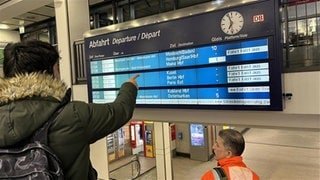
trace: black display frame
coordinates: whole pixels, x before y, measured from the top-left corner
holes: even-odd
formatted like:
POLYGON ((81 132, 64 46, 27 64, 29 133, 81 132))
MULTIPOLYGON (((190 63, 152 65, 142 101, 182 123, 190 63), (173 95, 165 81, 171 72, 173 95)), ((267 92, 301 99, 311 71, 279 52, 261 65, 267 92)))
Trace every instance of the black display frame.
MULTIPOLYGON (((85 39, 85 47, 87 63, 88 81, 88 90, 89 102, 92 102, 92 90, 93 92, 91 81, 92 76, 90 66, 90 61, 103 60, 110 58, 126 57, 131 56, 160 52, 175 50, 198 47, 208 45, 220 44, 241 41, 245 40, 245 41, 254 39, 267 38, 271 40, 273 49, 269 49, 269 56, 270 96, 270 105, 212 105, 166 104, 137 104, 137 107, 150 108, 171 108, 194 109, 206 109, 229 110, 267 110, 278 111, 282 110, 282 83, 281 79, 282 63, 282 58, 280 38, 280 27, 279 18, 278 9, 279 5, 276 1, 271 0, 267 1, 261 1, 240 6, 205 13, 162 22, 156 24, 152 24, 110 33, 89 37, 85 39), (147 32, 146 28, 150 27, 153 28, 158 28, 162 30, 159 26, 164 26, 170 23, 174 23, 182 21, 186 19, 189 20, 200 16, 204 17, 207 15, 212 16, 218 13, 220 17, 227 12, 232 11, 238 11, 243 12, 246 8, 251 8, 251 10, 259 12, 259 7, 264 7, 264 13, 270 11, 270 4, 272 4, 273 10, 275 12, 268 12, 268 14, 264 14, 267 18, 273 17, 274 23, 271 28, 269 28, 264 31, 249 33, 243 38, 241 37, 229 40, 205 43, 200 40, 201 42, 195 45, 178 47, 178 48, 159 47, 151 50, 139 51, 139 47, 135 49, 138 51, 124 51, 114 56, 110 53, 115 51, 118 47, 114 44, 97 47, 93 50, 89 48, 92 44, 92 42, 100 39, 126 35, 131 34, 136 34, 137 31, 142 31, 147 32), (102 52, 108 49, 108 54, 102 52), (269 7, 265 9, 266 3, 269 7), (252 9, 250 6, 256 7, 252 9), (100 54, 104 54, 102 58, 100 54)), ((125 42, 122 50, 127 50, 127 46, 132 47, 131 42, 125 42)), ((258 28, 261 30, 265 28, 265 26, 270 26, 270 21, 269 19, 267 25, 258 28)), ((160 39, 160 43, 154 40, 152 41, 159 44, 163 44, 160 39)), ((136 45, 138 43, 138 47, 142 42, 137 42, 132 44, 136 45)), ((174 31, 173 27, 169 27, 170 31, 174 31)), ((119 74, 127 72, 118 72, 112 74, 119 74)), ((217 35, 222 37, 221 32, 217 35)), ((247 29, 241 30, 247 32, 247 29)), ((107 75, 111 73, 103 73, 107 75)), ((145 90, 149 88, 141 88, 145 90)), ((135 72, 142 72, 139 70, 135 72)), ((133 74, 133 71, 129 72, 133 74)), ((102 88, 97 90, 103 90, 102 88)))

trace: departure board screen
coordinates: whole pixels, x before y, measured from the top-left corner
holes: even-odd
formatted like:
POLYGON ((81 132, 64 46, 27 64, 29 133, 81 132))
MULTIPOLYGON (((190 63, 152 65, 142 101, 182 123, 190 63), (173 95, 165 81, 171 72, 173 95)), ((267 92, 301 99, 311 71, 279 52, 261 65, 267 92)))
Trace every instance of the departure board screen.
MULTIPOLYGON (((103 103, 112 102, 116 97, 122 83, 126 81, 132 76, 138 73, 140 76, 137 80, 139 87, 137 102, 137 107, 189 108, 234 109, 263 110, 282 110, 281 89, 281 74, 280 69, 281 59, 278 54, 278 42, 275 32, 275 26, 266 26, 262 23, 251 33, 235 35, 226 35, 213 29, 207 41, 202 43, 196 42, 198 35, 190 38, 173 36, 169 33, 162 33, 173 31, 166 28, 175 23, 179 23, 184 26, 191 21, 199 21, 195 18, 200 18, 204 21, 218 13, 210 13, 202 15, 168 22, 157 25, 148 26, 125 31, 113 33, 86 39, 85 43, 88 61, 89 81, 89 93, 90 101, 94 103, 103 103), (175 39, 174 43, 165 41, 170 38, 175 39), (255 32, 262 28, 268 28, 263 31, 255 32), (141 43, 148 38, 149 42, 141 43)), ((274 1, 266 1, 262 3, 252 4, 255 8, 260 8, 264 16, 274 16, 267 10, 265 5, 274 1)), ((244 17, 249 16, 244 13, 243 7, 239 7, 236 12, 243 12, 244 17)), ((218 11, 221 17, 229 11, 218 11)), ((241 31, 246 32, 244 27, 241 31)), ((189 30, 184 30, 188 34, 189 30)), ((254 25, 250 30, 254 29, 254 25)))

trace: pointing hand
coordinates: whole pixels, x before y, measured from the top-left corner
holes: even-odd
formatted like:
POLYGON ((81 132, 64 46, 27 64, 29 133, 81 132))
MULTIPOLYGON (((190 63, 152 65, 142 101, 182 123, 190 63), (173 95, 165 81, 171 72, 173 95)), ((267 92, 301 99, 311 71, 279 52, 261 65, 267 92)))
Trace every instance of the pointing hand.
POLYGON ((138 85, 136 79, 141 75, 139 74, 135 74, 135 75, 130 78, 129 78, 127 82, 129 82, 136 86, 138 90, 138 85))

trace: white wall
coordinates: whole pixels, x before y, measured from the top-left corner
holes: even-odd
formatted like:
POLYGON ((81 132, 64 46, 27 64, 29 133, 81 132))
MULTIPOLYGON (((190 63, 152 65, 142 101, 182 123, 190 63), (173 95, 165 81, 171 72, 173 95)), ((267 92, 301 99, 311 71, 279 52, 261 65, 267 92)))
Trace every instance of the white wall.
POLYGON ((0 28, 0 42, 19 42, 20 40, 20 36, 18 31, 17 31, 1 30, 0 28))
POLYGON ((293 94, 292 99, 287 101, 285 105, 286 105, 284 112, 286 113, 299 114, 320 114, 320 72, 296 73, 290 73, 284 74, 285 82, 285 87, 284 92, 293 94))
POLYGON ((88 102, 88 94, 87 85, 74 85, 72 86, 73 100, 76 100, 81 101, 88 102))
MULTIPOLYGON (((221 125, 226 125, 224 124, 252 127, 275 128, 294 128, 320 131, 320 71, 316 72, 290 73, 284 74, 284 92, 293 94, 292 99, 285 101, 284 110, 279 112, 265 111, 241 111, 219 110, 196 110, 192 109, 187 111, 182 109, 158 109, 136 108, 133 119, 144 120, 162 121, 181 122, 192 122, 209 123, 221 125)), ((83 97, 87 100, 87 91, 86 86, 77 86, 74 90, 74 96, 78 98, 83 97)))
POLYGON ((180 140, 177 135, 176 142, 176 151, 181 153, 185 153, 189 154, 190 152, 190 147, 189 124, 187 123, 175 123, 176 127, 176 133, 182 133, 182 135, 183 135, 181 140, 180 140))
MULTIPOLYGON (((18 31, 1 30, 0 28, 0 48, 1 48, 6 44, 10 42, 19 42, 20 40, 20 36, 18 31)), ((0 65, 0 77, 4 76, 3 75, 3 67, 1 63, 0 65)))

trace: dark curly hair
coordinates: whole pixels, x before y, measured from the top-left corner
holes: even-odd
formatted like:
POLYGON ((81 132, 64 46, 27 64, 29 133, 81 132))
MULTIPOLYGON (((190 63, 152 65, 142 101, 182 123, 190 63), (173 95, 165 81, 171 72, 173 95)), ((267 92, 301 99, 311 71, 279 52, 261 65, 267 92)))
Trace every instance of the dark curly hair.
POLYGON ((5 77, 13 77, 19 74, 29 73, 36 72, 40 72, 49 74, 53 75, 53 67, 55 63, 59 60, 59 54, 55 47, 52 46, 48 43, 37 40, 31 40, 22 42, 15 43, 11 43, 7 44, 4 50, 4 56, 3 69, 5 77))

